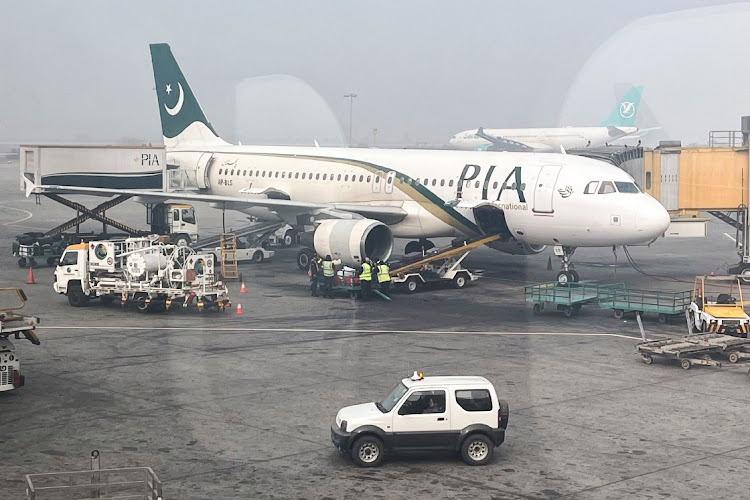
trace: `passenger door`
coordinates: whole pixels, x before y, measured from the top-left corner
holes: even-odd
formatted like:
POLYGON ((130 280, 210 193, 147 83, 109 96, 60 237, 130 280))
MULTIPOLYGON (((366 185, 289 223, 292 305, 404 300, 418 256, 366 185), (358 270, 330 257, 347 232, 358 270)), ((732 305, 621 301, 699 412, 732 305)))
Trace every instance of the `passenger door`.
POLYGON ((438 390, 419 390, 412 392, 394 412, 392 427, 393 437, 393 449, 444 449, 450 447, 450 406, 446 400, 447 390, 440 389, 438 390))
POLYGON ((561 165, 543 165, 537 178, 534 191, 534 198, 533 213, 550 214, 554 212, 553 203, 553 198, 556 182, 562 167, 561 165))
POLYGON ((389 171, 385 179, 385 188, 384 186, 385 193, 389 194, 393 192, 393 187, 395 180, 395 172, 393 171, 389 171))

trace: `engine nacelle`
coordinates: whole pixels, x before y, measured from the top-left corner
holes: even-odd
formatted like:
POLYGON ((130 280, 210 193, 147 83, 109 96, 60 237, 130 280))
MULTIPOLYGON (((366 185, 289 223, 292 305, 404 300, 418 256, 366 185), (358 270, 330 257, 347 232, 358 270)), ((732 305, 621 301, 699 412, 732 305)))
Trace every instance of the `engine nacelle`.
POLYGON ((361 265, 365 257, 375 260, 387 260, 390 256, 393 249, 393 235, 388 226, 378 221, 371 219, 333 219, 322 221, 316 229, 313 238, 314 249, 322 259, 329 255, 336 259, 340 259, 343 264, 355 267, 361 265))
POLYGON ((511 239, 507 241, 499 241, 499 240, 492 242, 488 245, 492 248, 512 255, 531 255, 540 253, 546 249, 546 245, 532 245, 521 242, 511 237, 511 239))

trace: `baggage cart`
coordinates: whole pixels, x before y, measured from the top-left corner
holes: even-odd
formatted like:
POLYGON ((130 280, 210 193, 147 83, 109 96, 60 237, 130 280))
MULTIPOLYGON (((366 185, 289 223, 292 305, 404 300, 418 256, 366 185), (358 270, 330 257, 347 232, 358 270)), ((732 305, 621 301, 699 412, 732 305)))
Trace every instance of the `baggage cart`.
POLYGON ((565 317, 569 318, 586 304, 596 304, 614 291, 625 290, 625 283, 602 284, 583 282, 574 282, 562 283, 555 281, 524 286, 525 301, 533 303, 533 314, 538 314, 544 309, 546 304, 554 305, 557 311, 562 312, 565 317))
POLYGON ((653 313, 658 315, 658 321, 663 324, 677 317, 681 317, 689 306, 691 302, 691 291, 669 292, 626 289, 612 289, 600 296, 599 307, 607 309, 613 309, 615 318, 622 319, 626 313, 653 313))

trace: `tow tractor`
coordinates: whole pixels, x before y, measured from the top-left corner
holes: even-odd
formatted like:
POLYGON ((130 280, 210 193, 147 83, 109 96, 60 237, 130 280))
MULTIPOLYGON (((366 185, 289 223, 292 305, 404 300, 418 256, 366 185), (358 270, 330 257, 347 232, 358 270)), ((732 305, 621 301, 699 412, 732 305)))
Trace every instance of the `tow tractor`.
POLYGON ((694 281, 692 301, 689 307, 689 320, 695 332, 705 332, 725 334, 747 337, 750 327, 750 317, 745 313, 740 280, 737 276, 697 276, 694 281))
POLYGON ((405 265, 391 271, 391 282, 395 287, 403 288, 410 293, 414 293, 424 286, 433 283, 450 283, 454 288, 462 289, 470 282, 479 278, 480 273, 464 268, 462 263, 471 251, 483 245, 499 239, 500 235, 496 234, 469 241, 464 241, 460 244, 453 243, 448 246, 427 250, 421 259, 405 265))
POLYGON ((17 341, 21 336, 36 345, 41 344, 34 331, 35 327, 39 322, 38 318, 15 313, 26 305, 27 297, 21 288, 0 288, 0 392, 12 390, 25 385, 25 377, 21 374, 20 361, 16 353, 14 343, 9 339, 14 336, 17 341))
POLYGON ((77 307, 85 306, 91 298, 99 298, 104 304, 118 300, 124 305, 129 302, 134 303, 140 312, 165 310, 177 304, 187 307, 194 303, 199 309, 214 307, 221 311, 230 306, 228 291, 214 270, 214 256, 210 253, 199 253, 187 246, 179 246, 165 243, 166 239, 154 236, 97 241, 72 245, 67 247, 55 271, 54 291, 67 295, 70 305, 77 307))

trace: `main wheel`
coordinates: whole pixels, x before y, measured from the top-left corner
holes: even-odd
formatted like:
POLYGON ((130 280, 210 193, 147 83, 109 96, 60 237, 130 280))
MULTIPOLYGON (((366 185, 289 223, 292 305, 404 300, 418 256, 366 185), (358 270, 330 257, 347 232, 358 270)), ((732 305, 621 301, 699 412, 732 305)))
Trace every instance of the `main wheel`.
POLYGON ((482 434, 472 434, 464 440, 461 446, 461 455, 464 461, 468 464, 474 466, 487 464, 492 458, 494 451, 494 445, 489 438, 482 434))
POLYGON ((264 260, 264 255, 262 251, 258 250, 253 255, 253 261, 256 263, 262 263, 264 260))
POLYGON ((468 281, 466 274, 462 272, 463 273, 459 273, 455 276, 454 277, 452 281, 452 286, 457 289, 461 289, 465 287, 468 281))
POLYGON ((411 241, 406 244, 404 252, 406 254, 414 253, 417 252, 421 252, 421 247, 418 241, 411 241))
POLYGON ((568 306, 564 306, 562 310, 563 312, 564 317, 569 318, 571 318, 574 312, 572 307, 568 306))
POLYGON ((384 455, 383 443, 380 439, 374 436, 365 436, 356 440, 351 450, 352 460, 358 465, 362 467, 374 467, 378 465, 382 462, 384 455))
POLYGON ((307 271, 309 268, 310 261, 314 252, 311 248, 303 248, 298 251, 297 256, 297 264, 300 270, 307 271))
POLYGON ((572 278, 572 282, 579 282, 580 278, 579 274, 575 271, 573 270, 569 271, 569 272, 572 278))
POLYGON ((80 283, 74 283, 70 285, 67 293, 69 304, 74 307, 81 307, 86 305, 88 301, 88 296, 86 296, 81 287, 80 283))
POLYGON ((418 291, 420 284, 417 278, 415 277, 409 277, 405 283, 405 287, 408 293, 415 293, 418 291))

